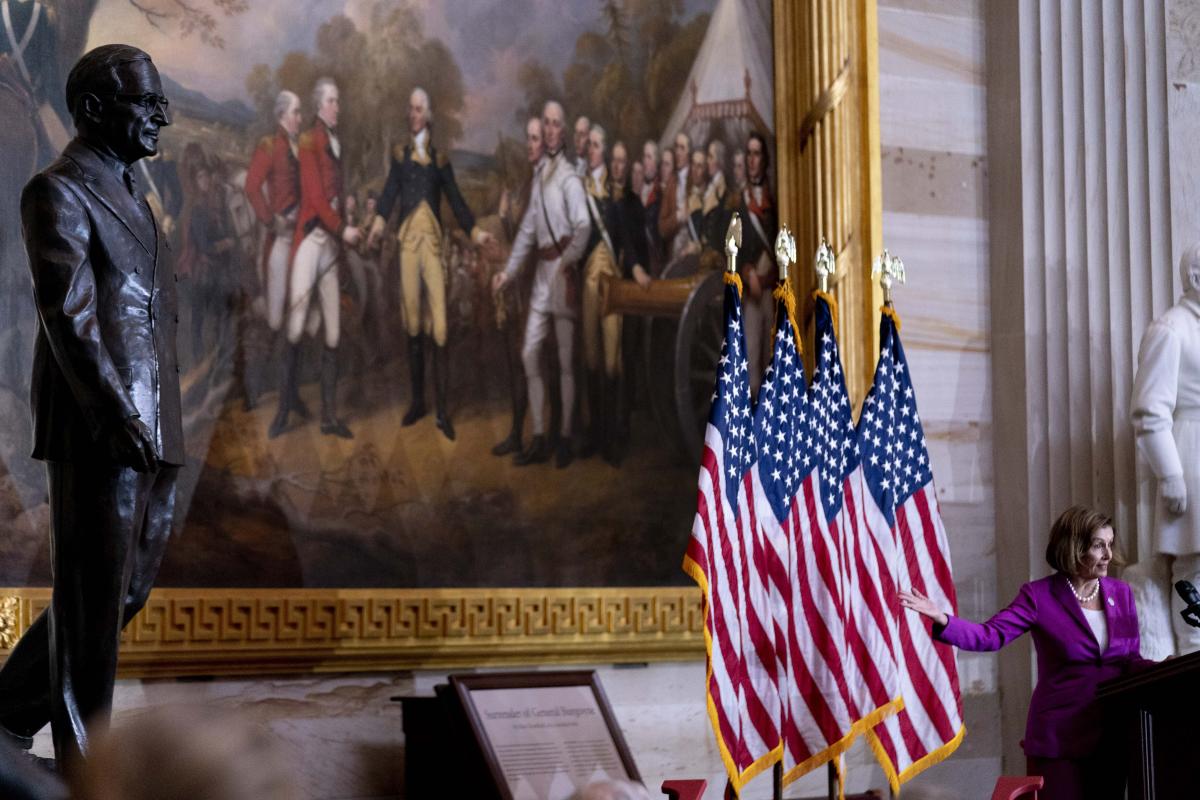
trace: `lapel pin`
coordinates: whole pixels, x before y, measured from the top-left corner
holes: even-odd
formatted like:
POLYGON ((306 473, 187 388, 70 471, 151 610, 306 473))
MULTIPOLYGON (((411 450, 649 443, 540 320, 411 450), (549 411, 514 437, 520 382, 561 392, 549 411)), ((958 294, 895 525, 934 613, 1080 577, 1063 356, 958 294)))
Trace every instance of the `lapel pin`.
POLYGON ((1107 601, 1110 606, 1114 606, 1115 604, 1114 599, 1110 597, 1107 601))

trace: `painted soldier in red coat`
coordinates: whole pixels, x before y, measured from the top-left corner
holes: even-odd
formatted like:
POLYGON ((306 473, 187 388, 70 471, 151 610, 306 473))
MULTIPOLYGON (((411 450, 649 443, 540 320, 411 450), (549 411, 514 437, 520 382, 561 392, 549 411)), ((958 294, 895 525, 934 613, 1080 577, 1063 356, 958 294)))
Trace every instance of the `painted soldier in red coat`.
POLYGON ((278 435, 286 426, 288 407, 282 400, 295 378, 300 340, 310 308, 317 308, 324 337, 320 368, 321 405, 321 433, 353 439, 349 429, 336 416, 337 351, 340 335, 338 264, 343 243, 354 247, 360 239, 359 229, 346 223, 342 215, 344 204, 341 144, 337 135, 337 123, 340 109, 338 88, 331 78, 320 78, 312 92, 317 117, 311 128, 301 135, 298 144, 300 199, 297 223, 293 237, 294 251, 289 282, 286 321, 288 352, 285 358, 280 410, 271 427, 272 435, 278 435))
MULTIPOLYGON (((298 139, 301 125, 301 106, 299 97, 291 91, 282 90, 275 101, 276 130, 274 134, 263 138, 256 149, 247 171, 245 191, 256 216, 266 231, 261 258, 262 284, 265 288, 266 309, 268 326, 278 339, 282 330, 286 305, 292 246, 299 211, 300 187, 298 139)), ((281 387, 280 408, 286 406, 304 418, 310 414, 299 396, 292 373, 293 382, 281 387)))

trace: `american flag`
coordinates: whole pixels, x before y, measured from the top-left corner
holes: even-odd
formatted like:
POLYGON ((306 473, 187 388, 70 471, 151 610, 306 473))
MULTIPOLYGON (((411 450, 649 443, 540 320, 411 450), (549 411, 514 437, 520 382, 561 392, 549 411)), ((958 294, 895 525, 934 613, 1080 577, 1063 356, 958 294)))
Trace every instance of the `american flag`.
POLYGON ((832 299, 820 292, 816 295, 815 328, 818 356, 808 396, 811 439, 805 438, 806 451, 814 451, 820 478, 819 502, 811 510, 815 528, 828 536, 837 555, 838 575, 847 653, 843 661, 849 695, 848 701, 855 732, 863 731, 900 708, 900 686, 892 633, 895 618, 889 613, 890 601, 896 594, 886 569, 885 547, 863 523, 861 497, 862 475, 856 436, 833 324, 832 299))
MULTIPOLYGON (((872 388, 865 401, 857 430, 863 464, 865 521, 880 539, 892 538, 891 572, 899 589, 915 589, 941 608, 957 609, 946 535, 940 515, 924 433, 918 414, 912 384, 894 314, 887 308, 881 321, 881 351, 872 388)), ((904 710, 876 726, 870 733, 871 742, 893 789, 954 752, 964 735, 957 667, 952 647, 935 642, 921 616, 901 610, 893 590, 888 592, 897 631, 894 635, 901 651, 899 661, 904 710)))
POLYGON ((738 793, 747 781, 780 759, 780 707, 774 629, 767 589, 767 557, 754 515, 752 473, 757 454, 738 280, 727 273, 725 292, 725 331, 699 475, 698 506, 683 568, 700 585, 705 597, 705 635, 708 654, 708 711, 732 789, 738 793))
POLYGON ((756 515, 765 538, 780 679, 784 776, 786 784, 839 754, 852 741, 854 721, 844 666, 847 656, 838 548, 816 512, 819 491, 818 460, 803 366, 786 298, 778 306, 773 356, 758 397, 755 422, 760 454, 754 476, 756 515))

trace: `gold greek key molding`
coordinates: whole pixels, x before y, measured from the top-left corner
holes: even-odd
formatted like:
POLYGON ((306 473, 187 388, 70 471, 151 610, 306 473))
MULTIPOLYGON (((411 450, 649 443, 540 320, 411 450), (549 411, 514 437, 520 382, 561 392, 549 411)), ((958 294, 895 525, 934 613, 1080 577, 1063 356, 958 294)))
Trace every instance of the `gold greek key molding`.
MULTIPOLYGON (((158 589, 123 634, 120 672, 123 677, 373 671, 489 665, 556 664, 696 659, 704 657, 701 593, 693 587, 608 589, 448 589, 426 590, 158 589)), ((50 589, 0 589, 0 658, 50 601, 50 589)))

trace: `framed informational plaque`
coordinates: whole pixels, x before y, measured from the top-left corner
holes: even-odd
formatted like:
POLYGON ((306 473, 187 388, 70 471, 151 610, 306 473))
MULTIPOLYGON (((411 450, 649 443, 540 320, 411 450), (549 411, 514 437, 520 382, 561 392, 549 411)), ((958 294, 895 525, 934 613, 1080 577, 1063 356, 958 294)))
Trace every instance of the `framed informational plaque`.
POLYGON ((475 740, 491 774, 499 796, 505 800, 565 800, 595 780, 641 780, 638 771, 595 672, 575 671, 571 672, 529 672, 450 676, 450 684, 463 708, 475 740))

